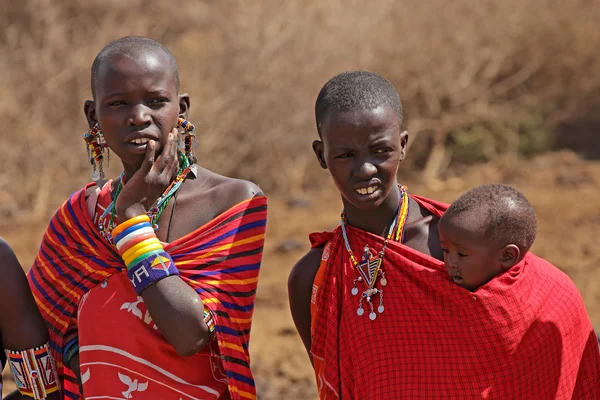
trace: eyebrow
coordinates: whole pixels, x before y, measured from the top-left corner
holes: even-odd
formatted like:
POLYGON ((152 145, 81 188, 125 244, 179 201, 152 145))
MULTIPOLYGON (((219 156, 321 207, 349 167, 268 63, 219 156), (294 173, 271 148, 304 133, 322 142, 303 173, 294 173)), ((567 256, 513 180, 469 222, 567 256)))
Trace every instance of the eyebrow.
POLYGON ((331 150, 333 152, 349 152, 354 151, 354 149, 349 147, 332 147, 331 150))

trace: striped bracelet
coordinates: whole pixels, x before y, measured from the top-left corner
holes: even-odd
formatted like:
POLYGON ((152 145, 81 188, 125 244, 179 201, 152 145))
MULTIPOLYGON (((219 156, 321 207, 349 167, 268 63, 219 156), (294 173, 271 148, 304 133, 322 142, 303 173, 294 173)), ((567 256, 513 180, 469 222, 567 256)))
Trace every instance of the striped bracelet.
POLYGON ((20 351, 6 350, 5 352, 13 374, 17 388, 22 395, 30 397, 34 399, 45 399, 52 393, 60 391, 61 387, 57 377, 57 373, 55 363, 46 343, 42 346, 20 351))

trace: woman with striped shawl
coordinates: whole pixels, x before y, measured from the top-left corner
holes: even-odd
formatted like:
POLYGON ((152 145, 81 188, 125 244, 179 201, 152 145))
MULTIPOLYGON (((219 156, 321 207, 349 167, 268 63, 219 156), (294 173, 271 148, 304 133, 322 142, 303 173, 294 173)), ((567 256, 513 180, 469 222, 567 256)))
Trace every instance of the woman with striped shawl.
POLYGON ((220 176, 196 165, 193 153, 194 126, 187 121, 190 103, 188 95, 179 94, 179 78, 176 61, 168 50, 153 40, 141 37, 125 37, 109 44, 98 54, 92 66, 92 100, 86 101, 84 109, 91 129, 84 135, 94 169, 93 182, 71 196, 59 209, 50 222, 34 265, 28 275, 32 290, 50 330, 50 343, 68 398, 98 398, 251 399, 257 397, 249 363, 248 342, 266 223, 266 200, 258 187, 252 183, 220 176), (105 148, 109 148, 123 163, 123 173, 116 179, 103 181, 102 162, 105 148))

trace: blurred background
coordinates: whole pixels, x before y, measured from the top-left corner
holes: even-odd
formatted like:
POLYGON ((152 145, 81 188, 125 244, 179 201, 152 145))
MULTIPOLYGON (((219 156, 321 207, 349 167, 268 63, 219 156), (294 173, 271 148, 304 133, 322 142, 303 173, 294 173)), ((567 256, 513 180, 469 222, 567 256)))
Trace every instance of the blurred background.
MULTIPOLYGON (((287 276, 294 263, 308 248, 307 233, 336 226, 341 204, 326 172, 319 168, 309 144, 317 137, 314 121, 314 100, 325 81, 343 70, 368 69, 382 74, 396 86, 404 102, 411 147, 399 178, 414 193, 449 202, 468 189, 482 183, 503 182, 522 190, 537 210, 541 225, 533 251, 567 272, 580 289, 593 323, 600 328, 600 249, 595 238, 600 231, 600 31, 597 26, 600 2, 591 0, 423 1, 278 1, 106 0, 102 1, 0 0, 0 219, 0 233, 14 247, 25 269, 32 263, 44 229, 53 211, 73 192, 89 181, 91 170, 81 135, 87 129, 82 102, 90 97, 90 66, 97 52, 110 41, 126 35, 145 35, 160 41, 172 51, 179 63, 182 90, 191 94, 191 120, 199 129, 198 161, 215 172, 256 181, 270 197, 269 225, 251 343, 253 367, 261 399, 313 399, 316 393, 311 367, 288 312, 287 276)), ((108 170, 115 177, 121 170, 114 157, 108 170)))

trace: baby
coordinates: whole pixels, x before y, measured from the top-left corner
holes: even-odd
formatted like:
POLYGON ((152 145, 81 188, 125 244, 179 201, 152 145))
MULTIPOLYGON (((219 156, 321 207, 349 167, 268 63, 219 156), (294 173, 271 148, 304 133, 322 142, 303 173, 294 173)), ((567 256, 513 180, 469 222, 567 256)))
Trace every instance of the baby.
POLYGON ((506 271, 523 259, 535 240, 537 227, 536 214, 529 202, 520 192, 509 186, 501 184, 490 184, 477 187, 460 196, 448 209, 441 219, 438 226, 441 245, 444 252, 444 260, 447 271, 452 281, 472 292, 496 276, 506 271))

